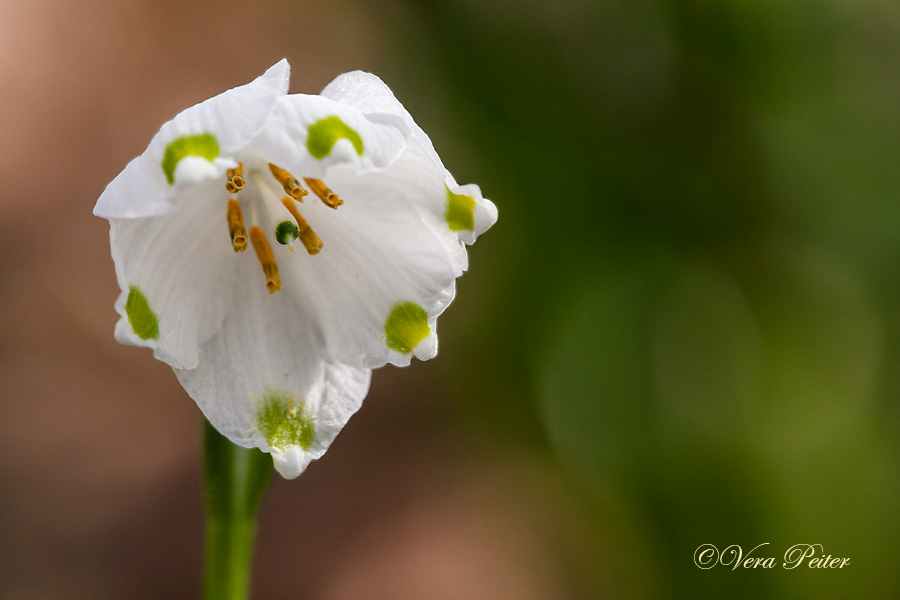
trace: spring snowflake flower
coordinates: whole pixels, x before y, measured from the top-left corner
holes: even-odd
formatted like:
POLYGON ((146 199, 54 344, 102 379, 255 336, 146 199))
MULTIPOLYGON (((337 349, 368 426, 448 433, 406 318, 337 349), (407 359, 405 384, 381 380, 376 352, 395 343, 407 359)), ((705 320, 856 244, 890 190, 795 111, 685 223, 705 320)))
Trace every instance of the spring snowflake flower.
POLYGON ((157 359, 167 363, 210 422, 234 443, 271 452, 278 472, 292 479, 323 454, 367 394, 371 369, 389 363, 408 366, 412 356, 425 361, 437 353, 436 320, 454 298, 456 278, 467 268, 466 247, 497 220, 497 210, 475 185, 458 185, 443 165, 429 139, 378 77, 358 71, 339 76, 318 95, 287 94, 290 67, 284 59, 254 81, 189 108, 164 125, 146 150, 110 183, 97 202, 94 213, 109 220, 111 250, 121 291, 115 307, 121 317, 115 330, 118 341, 152 348, 157 359))

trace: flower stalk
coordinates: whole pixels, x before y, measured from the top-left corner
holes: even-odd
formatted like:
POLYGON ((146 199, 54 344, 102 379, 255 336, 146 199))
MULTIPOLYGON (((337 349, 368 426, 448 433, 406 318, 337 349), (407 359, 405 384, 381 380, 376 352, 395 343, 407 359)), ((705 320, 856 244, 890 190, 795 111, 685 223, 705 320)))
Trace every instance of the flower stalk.
POLYGON ((272 459, 258 449, 249 449, 234 445, 204 419, 204 470, 206 521, 204 584, 203 600, 245 600, 249 594, 254 543, 256 535, 258 511, 273 471, 272 459))

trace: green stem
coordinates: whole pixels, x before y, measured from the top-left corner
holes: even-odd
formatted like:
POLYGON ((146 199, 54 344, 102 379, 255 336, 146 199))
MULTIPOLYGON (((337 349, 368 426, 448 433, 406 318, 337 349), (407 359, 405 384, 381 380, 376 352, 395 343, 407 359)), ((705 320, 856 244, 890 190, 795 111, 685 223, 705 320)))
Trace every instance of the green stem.
POLYGON ((204 587, 204 600, 244 600, 248 599, 254 541, 256 533, 256 516, 273 470, 272 458, 257 449, 248 449, 235 445, 204 420, 204 477, 206 493, 206 527, 204 587))

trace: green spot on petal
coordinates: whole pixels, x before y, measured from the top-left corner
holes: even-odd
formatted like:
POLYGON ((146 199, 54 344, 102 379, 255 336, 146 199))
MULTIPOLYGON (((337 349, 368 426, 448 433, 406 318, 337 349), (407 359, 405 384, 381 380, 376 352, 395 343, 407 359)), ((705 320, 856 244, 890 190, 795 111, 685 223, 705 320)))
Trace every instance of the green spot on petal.
POLYGON ((447 208, 445 217, 449 228, 453 231, 470 230, 474 230, 474 219, 475 201, 472 196, 455 194, 447 187, 447 208))
POLYGON ((211 161, 219 156, 219 148, 216 138, 208 133, 189 136, 182 136, 169 143, 166 147, 162 163, 162 168, 170 185, 174 183, 174 174, 178 163, 187 156, 198 156, 211 161))
POLYGON ((338 116, 330 116, 313 123, 308 129, 307 148, 312 156, 318 159, 322 159, 328 156, 337 140, 343 138, 348 139, 353 145, 358 155, 363 155, 363 141, 357 132, 348 126, 338 116))
POLYGON ((282 245, 291 245, 299 236, 299 229, 297 225, 290 221, 283 221, 276 226, 275 235, 276 241, 282 245))
POLYGON ((137 286, 131 286, 125 307, 126 314, 133 330, 135 334, 143 340, 154 339, 158 339, 159 335, 159 328, 157 315, 152 310, 146 297, 137 286))
POLYGON ((289 446, 299 446, 305 450, 309 449, 314 440, 314 427, 311 416, 307 413, 302 405, 298 406, 292 397, 285 394, 267 390, 262 399, 258 404, 256 422, 258 428, 270 446, 282 450, 289 446))
POLYGON ((427 322, 427 314, 423 308, 412 302, 407 301, 395 304, 385 324, 386 343, 389 348, 404 353, 409 353, 431 332, 427 322))

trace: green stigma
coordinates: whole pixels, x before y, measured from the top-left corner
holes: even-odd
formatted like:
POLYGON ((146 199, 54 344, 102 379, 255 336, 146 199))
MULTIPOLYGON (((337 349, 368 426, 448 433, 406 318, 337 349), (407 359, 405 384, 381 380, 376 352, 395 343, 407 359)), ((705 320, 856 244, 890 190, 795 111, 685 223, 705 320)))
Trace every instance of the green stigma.
POLYGON ((406 301, 395 304, 385 323, 385 329, 386 335, 385 340, 388 347, 402 353, 409 353, 431 332, 427 322, 427 314, 424 309, 415 303, 406 301))
POLYGON ((287 447, 296 445, 305 450, 309 449, 314 440, 314 427, 311 416, 307 413, 302 405, 297 406, 292 397, 282 393, 266 391, 262 399, 258 401, 256 421, 257 427, 271 447, 283 450, 287 447))
POLYGON ((174 184, 174 174, 178 163, 187 156, 197 156, 211 161, 219 156, 219 147, 216 139, 212 134, 204 133, 196 135, 180 137, 169 143, 166 147, 162 162, 162 168, 170 185, 174 184))
POLYGON ((446 221, 451 231, 474 230, 474 219, 475 201, 472 196, 457 194, 453 193, 448 186, 447 191, 447 209, 445 215, 446 221))
POLYGON ((146 297, 137 286, 130 286, 129 293, 125 306, 125 311, 134 333, 140 338, 144 340, 153 339, 158 339, 159 335, 159 328, 157 315, 152 310, 146 297))
POLYGON ((348 126, 338 116, 329 116, 310 125, 308 129, 307 148, 312 156, 318 159, 322 159, 328 156, 337 140, 343 138, 348 139, 354 147, 358 155, 363 155, 363 141, 357 132, 348 126))
POLYGON ((283 221, 278 224, 275 230, 275 235, 276 241, 282 245, 291 245, 299 236, 299 229, 297 225, 290 221, 283 221))

